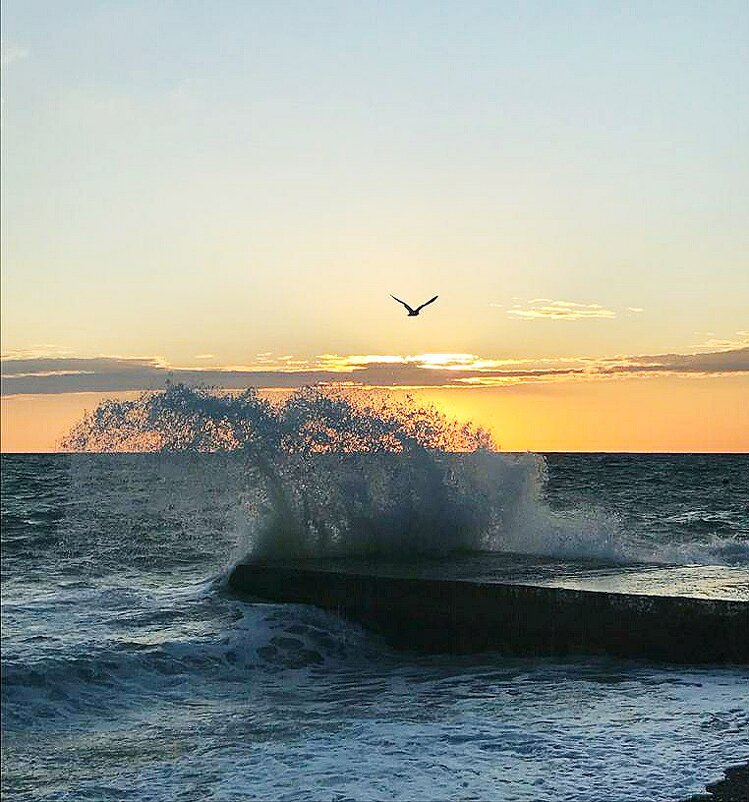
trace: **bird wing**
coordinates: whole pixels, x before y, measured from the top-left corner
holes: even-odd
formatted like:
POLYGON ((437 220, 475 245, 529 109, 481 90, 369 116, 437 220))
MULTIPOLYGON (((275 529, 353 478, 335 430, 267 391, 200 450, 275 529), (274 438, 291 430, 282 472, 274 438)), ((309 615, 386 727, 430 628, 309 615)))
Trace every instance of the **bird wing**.
POLYGON ((419 311, 428 305, 436 301, 439 296, 435 294, 435 296, 426 302, 420 305, 415 311, 419 311))
POLYGON ((391 296, 390 297, 397 301, 397 302, 401 304, 410 312, 414 312, 414 310, 405 302, 397 298, 391 294, 391 296))

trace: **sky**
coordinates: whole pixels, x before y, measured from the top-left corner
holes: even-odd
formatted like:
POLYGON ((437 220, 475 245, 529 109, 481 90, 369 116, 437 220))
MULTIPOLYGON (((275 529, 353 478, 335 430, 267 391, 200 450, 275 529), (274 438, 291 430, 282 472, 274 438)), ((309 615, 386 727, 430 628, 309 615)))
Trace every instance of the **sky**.
POLYGON ((2 1, 2 450, 50 450, 83 410, 103 397, 163 386, 165 378, 230 387, 287 387, 319 380, 415 389, 433 404, 491 428, 500 444, 513 450, 749 451, 749 8, 745 2, 276 2, 48 2, 2 1), (407 318, 390 293, 417 305, 437 293, 440 298, 417 318, 407 318))

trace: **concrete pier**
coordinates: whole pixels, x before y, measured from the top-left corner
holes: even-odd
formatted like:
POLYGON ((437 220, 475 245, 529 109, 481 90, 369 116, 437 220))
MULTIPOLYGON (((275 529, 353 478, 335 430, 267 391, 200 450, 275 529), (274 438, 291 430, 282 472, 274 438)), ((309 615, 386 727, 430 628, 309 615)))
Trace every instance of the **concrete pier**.
POLYGON ((381 634, 393 647, 414 650, 461 653, 493 650, 518 654, 604 654, 682 663, 726 663, 749 664, 749 601, 744 600, 744 588, 749 596, 749 572, 729 573, 701 588, 694 571, 685 577, 682 569, 673 568, 673 582, 666 582, 662 566, 616 567, 555 561, 512 555, 470 556, 410 563, 364 560, 313 560, 250 562, 237 565, 228 582, 238 594, 260 599, 314 605, 335 612, 381 634))

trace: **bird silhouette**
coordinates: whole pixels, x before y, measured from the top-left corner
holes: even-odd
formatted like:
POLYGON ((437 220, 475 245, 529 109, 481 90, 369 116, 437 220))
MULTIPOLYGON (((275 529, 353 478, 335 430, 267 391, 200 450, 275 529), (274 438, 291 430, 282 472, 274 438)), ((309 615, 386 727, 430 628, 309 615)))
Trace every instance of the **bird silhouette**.
POLYGON ((437 300, 438 296, 436 295, 429 300, 414 309, 410 305, 403 301, 392 295, 389 297, 391 297, 406 308, 409 317, 413 317, 418 316, 420 312, 423 308, 437 300))

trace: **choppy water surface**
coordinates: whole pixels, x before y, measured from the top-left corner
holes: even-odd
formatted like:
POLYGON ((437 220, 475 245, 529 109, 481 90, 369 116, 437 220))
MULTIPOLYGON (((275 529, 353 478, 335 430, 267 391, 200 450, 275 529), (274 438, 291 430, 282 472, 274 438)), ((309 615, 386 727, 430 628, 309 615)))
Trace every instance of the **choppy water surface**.
POLYGON ((749 758, 749 670, 727 667, 677 668, 608 659, 521 659, 490 655, 466 657, 422 656, 392 652, 376 638, 319 610, 288 605, 247 604, 227 595, 224 579, 229 568, 250 549, 358 550, 376 545, 396 553, 410 531, 421 549, 435 527, 437 551, 463 546, 682 565, 726 565, 749 572, 749 456, 551 455, 547 458, 483 455, 416 467, 400 456, 321 461, 312 472, 287 464, 278 469, 286 491, 280 495, 238 454, 4 456, 2 462, 2 762, 4 799, 33 800, 316 799, 678 800, 699 789, 729 765, 749 758), (424 499, 447 493, 441 510, 451 526, 433 520, 424 499))

